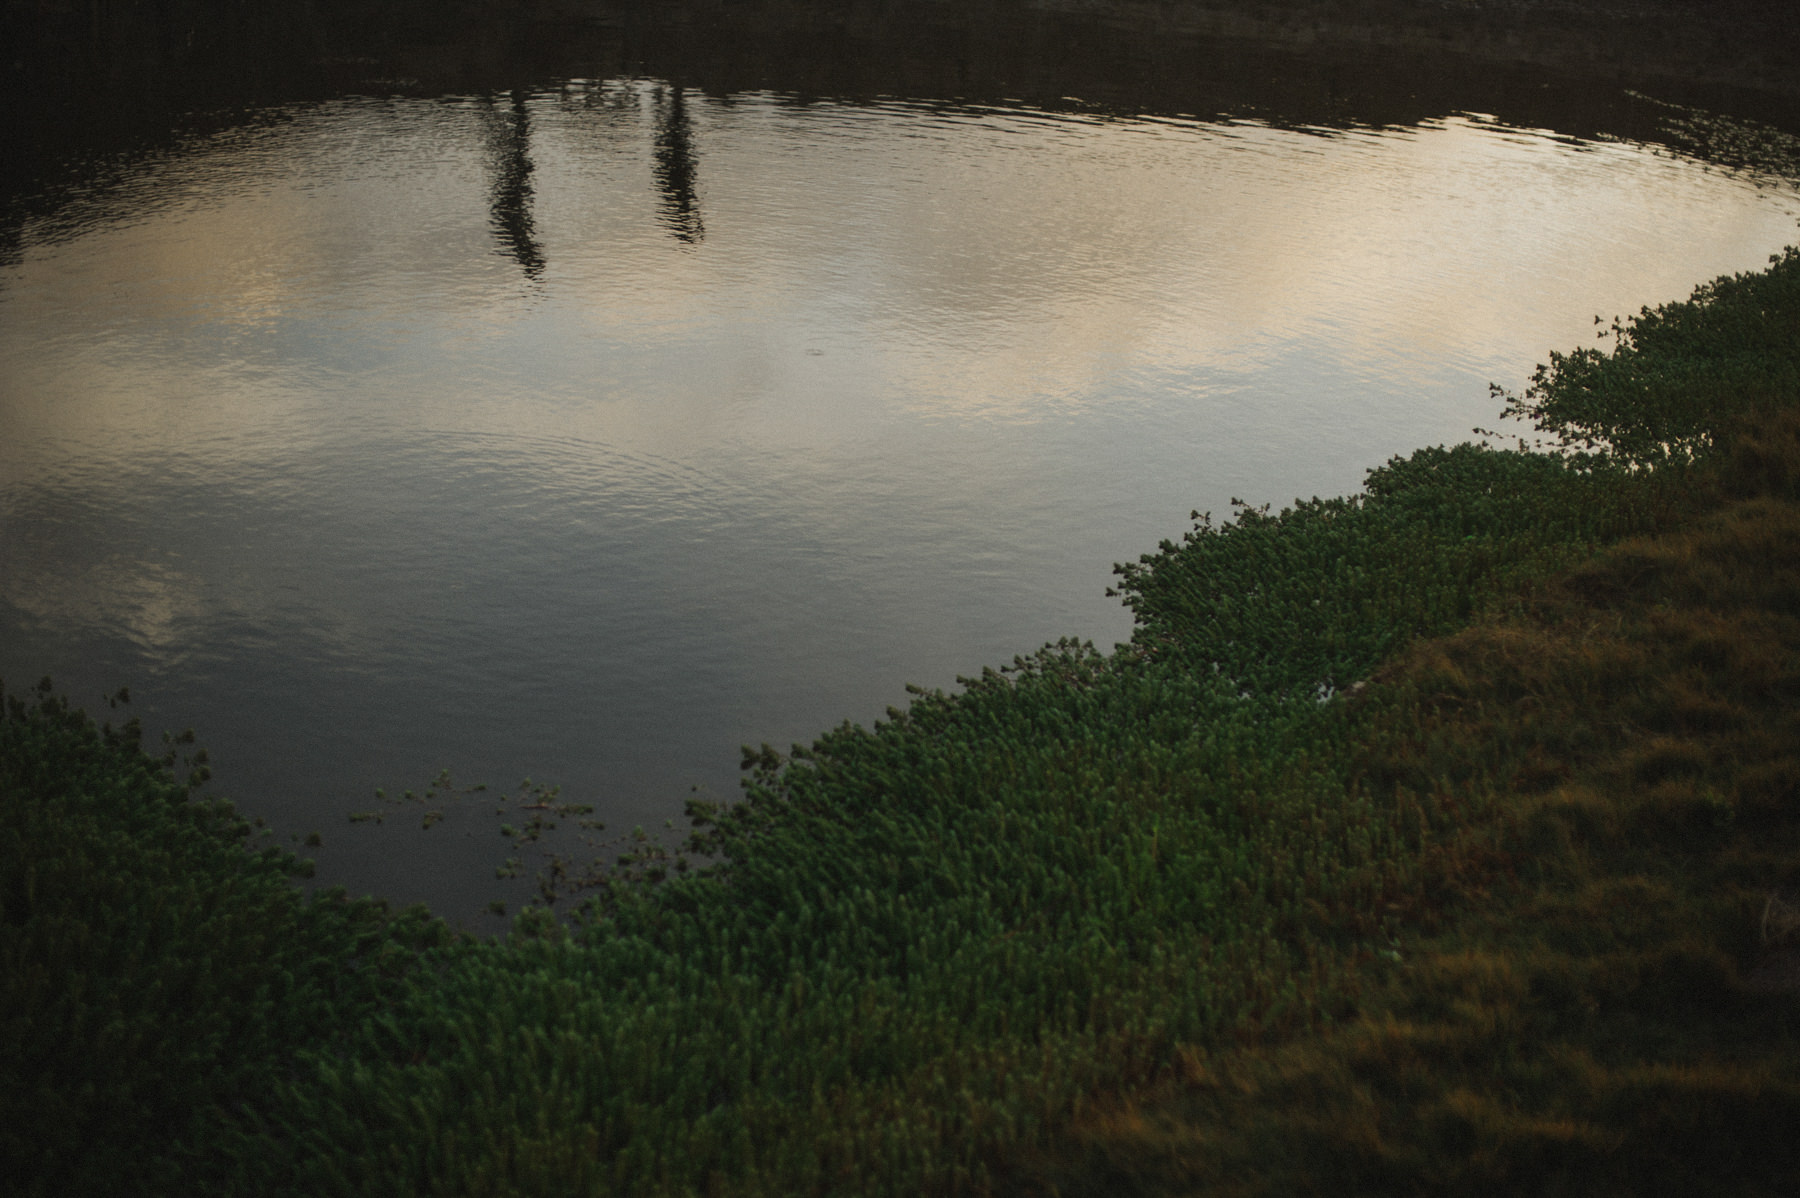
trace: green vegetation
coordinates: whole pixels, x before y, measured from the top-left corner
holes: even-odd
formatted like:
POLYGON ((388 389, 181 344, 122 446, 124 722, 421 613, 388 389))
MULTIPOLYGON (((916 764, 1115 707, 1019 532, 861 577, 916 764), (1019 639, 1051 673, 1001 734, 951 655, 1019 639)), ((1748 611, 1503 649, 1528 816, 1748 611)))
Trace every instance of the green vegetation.
POLYGON ((205 777, 204 754, 148 756, 139 746, 137 724, 103 728, 50 693, 46 683, 32 704, 9 696, 0 727, 0 1159, 20 1194, 177 1193, 216 1177, 220 1132, 294 1070, 298 1052, 327 1052, 354 1027, 381 1016, 448 933, 420 911, 392 917, 378 904, 329 894, 305 901, 289 881, 305 864, 274 849, 251 849, 251 829, 225 804, 192 796, 205 777))
POLYGON ((1800 1185, 1800 848, 1800 416, 1789 390, 1782 410, 1735 422, 1693 490, 1707 510, 1662 535, 1634 538, 1525 593, 1519 602, 1452 637, 1414 644, 1368 687, 1370 741, 1356 759, 1365 786, 1401 794, 1452 796, 1466 807, 1462 843, 1395 945, 1395 965, 1365 988, 1355 1017, 1289 1043, 1223 1047, 1193 1055, 1179 1079, 1096 1107, 1073 1136, 1037 1162, 1035 1178, 1065 1194, 1387 1194, 1780 1195, 1800 1185))
POLYGON ((1797 626, 1799 252, 1622 325, 1612 352, 1557 356, 1515 406, 1573 454, 1463 447, 1422 451, 1372 473, 1364 494, 1210 522, 1119 573, 1138 633, 1111 656, 1066 641, 803 748, 749 752, 743 800, 692 808, 700 869, 668 871, 652 855, 613 877, 569 920, 528 910, 504 941, 457 940, 420 918, 288 891, 292 860, 252 850, 228 809, 194 801, 170 769, 51 698, 9 703, 0 737, 4 894, 6 1144, 38 1192, 111 1192, 181 1176, 186 1190, 268 1194, 853 1194, 1127 1192, 1641 1189, 1668 1175, 1744 1192, 1794 1188, 1794 995, 1758 972, 1795 899, 1797 626))

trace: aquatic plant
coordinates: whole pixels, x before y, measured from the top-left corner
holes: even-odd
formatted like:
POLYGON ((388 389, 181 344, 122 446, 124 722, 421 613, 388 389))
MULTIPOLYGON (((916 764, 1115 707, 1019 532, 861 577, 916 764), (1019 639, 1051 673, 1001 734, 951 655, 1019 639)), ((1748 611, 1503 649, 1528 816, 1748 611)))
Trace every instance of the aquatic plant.
POLYGON ((1800 387, 1800 337, 1796 337, 1794 312, 1800 300, 1800 248, 1788 247, 1766 270, 1722 277, 1698 288, 1689 301, 1645 308, 1628 321, 1613 320, 1603 333, 1614 339, 1611 353, 1587 346, 1565 354, 1552 352, 1549 363, 1538 367, 1523 399, 1507 395, 1507 414, 1529 418, 1537 429, 1551 433, 1559 445, 1617 464, 1639 466, 1684 461, 1711 448, 1713 432, 1734 415, 1785 405, 1800 387))
POLYGON ((52 692, 47 681, 30 697, 0 694, 0 1054, 0 1154, 12 1193, 61 1195, 175 1192, 212 1175, 222 1158, 212 1146, 223 1122, 255 1109, 276 1079, 296 1069, 302 1048, 329 1045, 392 1002, 429 947, 448 943, 449 930, 420 911, 393 915, 378 903, 327 892, 306 900, 291 883, 306 864, 274 848, 256 846, 251 826, 226 803, 202 797, 206 759, 187 736, 170 739, 165 753, 153 758, 140 746, 137 722, 101 727, 52 692))

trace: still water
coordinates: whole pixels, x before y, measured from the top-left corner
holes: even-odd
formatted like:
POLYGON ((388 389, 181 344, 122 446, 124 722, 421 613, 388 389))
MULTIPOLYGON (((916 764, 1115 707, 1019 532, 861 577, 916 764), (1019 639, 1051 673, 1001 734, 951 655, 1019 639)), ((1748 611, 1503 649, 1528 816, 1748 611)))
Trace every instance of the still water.
POLYGON ((1098 110, 1075 96, 1057 104, 802 100, 776 92, 707 93, 630 75, 460 96, 352 96, 273 108, 130 161, 20 218, 0 267, 0 676, 16 691, 47 672, 83 703, 128 683, 150 728, 197 726, 223 790, 288 837, 319 831, 322 877, 464 918, 522 889, 492 880, 505 845, 473 815, 421 833, 415 813, 352 828, 373 787, 419 787, 446 766, 460 782, 554 781, 616 828, 663 827, 690 793, 734 794, 739 744, 800 742, 843 720, 873 721, 913 683, 936 687, 1064 635, 1110 645, 1130 633, 1109 569, 1184 531, 1188 512, 1351 491, 1385 458, 1495 424, 1489 381, 1518 389, 1548 350, 1587 343, 1594 319, 1677 297, 1718 273, 1755 268, 1796 236, 1796 191, 1631 140, 1585 139, 1466 112, 1400 125, 1326 127, 1098 110))

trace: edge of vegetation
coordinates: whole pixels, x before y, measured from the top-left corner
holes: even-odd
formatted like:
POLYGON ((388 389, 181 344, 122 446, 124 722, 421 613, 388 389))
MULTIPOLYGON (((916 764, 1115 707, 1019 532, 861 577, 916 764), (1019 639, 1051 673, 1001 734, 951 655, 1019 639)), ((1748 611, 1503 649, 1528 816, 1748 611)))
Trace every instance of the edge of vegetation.
MULTIPOLYGON (((1166 1085, 1097 1105, 1070 1137, 1027 1169, 1031 1191, 1067 1194, 1387 1194, 1780 1195, 1800 1181, 1800 866, 1800 486, 1800 392, 1748 388, 1716 398, 1770 405, 1722 418, 1704 435, 1712 451, 1690 481, 1691 515, 1522 589, 1515 600, 1457 634, 1416 642, 1378 672, 1357 700, 1376 712, 1356 761, 1363 784, 1454 804, 1467 812, 1439 883, 1404 913, 1385 971, 1367 975, 1354 1016, 1288 1041, 1223 1044, 1194 1054, 1166 1085)), ((1639 323, 1641 336, 1704 315, 1690 307, 1639 323)))
POLYGON ((1800 591, 1790 547, 1800 526, 1800 250, 1728 279, 1619 325, 1612 348, 1555 356, 1511 409, 1534 419, 1555 449, 1422 449, 1373 472, 1362 494, 1209 521, 1119 573, 1138 631, 1113 655, 1066 641, 788 753, 748 752, 744 798, 691 810, 701 868, 670 871, 654 860, 603 876, 571 918, 529 911, 501 941, 460 939, 423 915, 293 891, 294 859, 255 847, 230 809, 192 794, 204 761, 155 756, 51 694, 8 699, 0 727, 0 1157, 27 1193, 444 1194, 883 1194, 1643 1190, 1671 1176, 1735 1193, 1792 1191, 1795 1150, 1769 1143, 1797 1114, 1793 990, 1784 962, 1794 904, 1800 591))

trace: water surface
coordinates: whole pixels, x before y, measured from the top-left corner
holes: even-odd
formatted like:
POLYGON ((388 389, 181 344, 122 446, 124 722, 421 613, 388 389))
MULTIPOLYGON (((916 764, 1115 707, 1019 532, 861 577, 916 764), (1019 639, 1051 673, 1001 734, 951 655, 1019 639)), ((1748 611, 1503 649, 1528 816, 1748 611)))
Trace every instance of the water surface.
POLYGON ((1756 267, 1795 236, 1795 191, 1631 141, 1582 138, 1466 112, 1399 125, 1325 127, 1039 104, 700 92, 657 77, 626 75, 455 96, 354 96, 273 108, 141 158, 20 218, 0 274, 0 675, 15 689, 49 672, 84 702, 127 682, 151 727, 199 727, 225 791, 289 836, 321 831, 324 877, 466 917, 506 889, 491 880, 501 850, 488 824, 348 826, 374 786, 417 787, 445 766, 463 781, 555 780, 617 828, 663 825, 690 792, 733 793, 739 744, 799 742, 842 720, 873 721, 913 683, 936 687, 1064 635, 1108 646, 1130 634, 1109 569, 1183 531, 1188 511, 1354 491, 1369 466, 1496 422, 1489 381, 1519 388, 1547 350, 1585 343, 1594 318, 1685 295, 1702 278, 1756 267))

